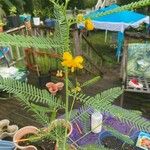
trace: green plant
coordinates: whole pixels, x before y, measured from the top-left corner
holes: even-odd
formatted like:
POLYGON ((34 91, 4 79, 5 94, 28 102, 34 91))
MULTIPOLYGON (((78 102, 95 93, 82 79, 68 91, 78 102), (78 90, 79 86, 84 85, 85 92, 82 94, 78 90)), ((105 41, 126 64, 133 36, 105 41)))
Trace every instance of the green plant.
POLYGON ((48 17, 49 18, 53 18, 54 17, 53 14, 53 8, 48 6, 44 8, 46 9, 43 10, 43 16, 47 18, 48 17))
POLYGON ((6 14, 4 10, 2 9, 2 5, 0 3, 0 20, 4 21, 6 19, 4 19, 6 16, 6 14))
POLYGON ((2 4, 3 8, 7 14, 10 13, 10 9, 13 7, 16 7, 17 8, 17 12, 20 14, 23 14, 24 12, 24 6, 25 6, 27 1, 25 0, 0 0, 0 4, 2 4))
POLYGON ((42 11, 40 10, 34 9, 33 12, 34 16, 37 17, 41 15, 42 13, 42 11))
MULTIPOLYGON (((46 90, 42 90, 38 89, 31 85, 10 79, 2 79, 1 77, 0 82, 0 88, 7 92, 15 94, 18 99, 25 107, 36 114, 34 116, 41 124, 50 126, 51 121, 56 117, 56 112, 61 108, 65 109, 65 104, 57 97, 55 97, 49 94, 46 90), (52 113, 54 114, 51 117, 47 114, 52 113)), ((112 105, 112 103, 116 97, 122 93, 122 90, 119 88, 114 88, 109 90, 108 90, 101 93, 93 97, 87 96, 84 94, 78 93, 76 94, 76 99, 81 101, 84 105, 84 107, 89 106, 99 111, 111 114, 111 115, 116 117, 123 122, 127 124, 132 125, 140 130, 143 130, 149 132, 150 130, 150 122, 145 119, 141 117, 141 113, 134 111, 128 111, 122 108, 112 105)), ((115 130, 110 127, 105 126, 103 127, 112 133, 112 134, 120 139, 124 140, 125 142, 130 144, 134 144, 132 140, 128 137, 121 134, 115 130)), ((48 133, 44 133, 42 137, 48 138, 53 137, 55 139, 54 133, 50 133, 46 132, 48 133)), ((79 117, 86 121, 89 116, 89 114, 84 113, 79 117)), ((77 112, 74 113, 72 113, 71 118, 75 118, 81 115, 77 112)), ((86 129, 86 125, 85 123, 84 128, 85 132, 89 131, 89 128, 86 129)), ((72 96, 74 98, 75 95, 70 93, 69 96, 69 100, 72 96)), ((35 140, 39 140, 41 138, 39 138, 35 140)), ((62 137, 60 133, 59 135, 61 137, 62 137)))
POLYGON ((2 22, 2 20, 0 20, 0 26, 4 26, 6 24, 2 22))
MULTIPOLYGON (((56 114, 59 109, 65 109, 65 120, 67 121, 71 119, 72 113, 73 108, 75 101, 79 100, 86 108, 90 106, 96 110, 103 113, 107 113, 117 118, 124 123, 131 125, 141 130, 145 131, 150 132, 150 122, 140 116, 142 115, 133 111, 128 111, 122 108, 112 105, 112 103, 122 92, 122 88, 113 88, 98 94, 96 96, 92 97, 79 92, 79 89, 82 87, 76 88, 81 85, 76 83, 72 86, 76 89, 72 91, 71 85, 68 74, 73 71, 77 68, 83 69, 82 63, 84 59, 80 56, 74 58, 69 52, 71 52, 70 45, 70 40, 69 33, 71 24, 77 23, 77 19, 68 19, 66 13, 67 6, 70 0, 66 0, 64 4, 61 5, 54 0, 50 0, 54 7, 54 13, 57 20, 55 32, 53 38, 33 37, 27 37, 15 35, 14 36, 6 34, 0 35, 1 43, 6 44, 18 45, 21 46, 30 47, 30 46, 43 48, 54 48, 58 53, 63 54, 62 63, 65 75, 65 103, 60 98, 52 96, 49 92, 45 90, 41 90, 36 88, 31 85, 10 79, 4 79, 0 78, 0 88, 7 92, 15 94, 18 99, 21 103, 25 105, 25 107, 34 112, 37 120, 44 125, 50 126, 52 119, 56 118, 56 114), (72 100, 70 110, 69 107, 69 101, 72 100), (50 113, 52 113, 52 118, 50 117, 50 113)), ((64 138, 60 145, 62 150, 66 150, 67 136, 67 128, 64 135, 59 136, 64 138)), ((143 5, 141 2, 135 4, 142 6, 149 4, 150 0, 145 0, 143 5)), ((47 132, 43 136, 50 138, 51 133, 47 132)), ((127 143, 128 137, 127 138, 117 135, 119 138, 123 138, 127 143)), ((135 6, 134 4, 133 7, 123 7, 123 9, 134 8, 135 6)), ((84 85, 92 84, 90 81, 83 84, 84 85)), ((112 135, 114 132, 110 129, 106 129, 112 131, 112 135)), ((116 10, 112 12, 110 13, 116 12, 116 10)), ((82 116, 85 118, 86 120, 86 116, 82 116)))
POLYGON ((14 6, 13 6, 8 10, 10 11, 10 15, 13 16, 15 16, 17 12, 17 8, 14 6))
POLYGON ((46 1, 40 0, 32 0, 33 12, 33 13, 35 17, 39 17, 43 19, 45 19, 47 17, 51 17, 53 13, 53 9, 52 5, 49 0, 44 0, 46 1))
MULTIPOLYGON (((53 48, 57 49, 57 51, 61 53, 64 51, 68 50, 69 48, 68 46, 66 47, 65 45, 69 45, 69 40, 68 42, 69 34, 69 32, 68 27, 74 23, 75 23, 75 20, 73 19, 69 19, 68 21, 66 17, 65 19, 65 12, 64 8, 61 7, 63 6, 55 5, 55 8, 57 8, 57 11, 54 11, 55 19, 56 17, 59 21, 57 24, 56 30, 58 31, 53 38, 31 37, 33 38, 26 36, 28 37, 26 37, 18 35, 11 36, 13 35, 4 34, 4 33, 0 35, 0 43, 7 46, 8 44, 11 45, 22 47, 22 46, 27 47, 46 48, 53 48), (14 40, 9 40, 9 38, 13 39, 14 40), (67 42, 68 44, 66 44, 67 42), (66 23, 67 22, 69 23, 66 23), (12 41, 14 42, 11 42, 12 41)), ((96 15, 92 16, 92 13, 89 17, 88 15, 88 19, 90 17, 91 19, 113 13, 124 10, 130 10, 146 6, 150 5, 150 0, 143 0, 137 2, 122 6, 120 8, 105 12, 99 13, 95 16, 96 15)), ((56 3, 54 1, 50 1, 54 4, 56 3)))
POLYGON ((95 6, 97 2, 97 0, 91 0, 93 1, 89 0, 83 0, 84 9, 85 8, 91 8, 95 6))
POLYGON ((59 69, 60 67, 59 68, 60 64, 59 66, 60 62, 59 55, 56 54, 52 52, 50 53, 46 50, 41 50, 39 51, 35 51, 35 62, 38 68, 39 73, 42 74, 47 74, 51 71, 55 71, 59 69))
MULTIPOLYGON (((26 83, 21 83, 21 82, 10 79, 6 79, 0 78, 0 89, 2 89, 7 92, 15 94, 17 98, 25 107, 26 108, 33 112, 34 112, 35 115, 34 116, 39 122, 45 126, 50 124, 52 120, 53 119, 55 118, 57 110, 61 109, 63 108, 64 110, 66 106, 65 105, 61 100, 62 99, 53 96, 46 90, 42 90, 38 89, 33 86, 26 83), (53 113, 52 118, 47 114, 52 113, 53 113)), ((122 92, 117 88, 112 91, 114 91, 115 92, 110 94, 114 96, 113 97, 114 99, 118 94, 122 92), (115 91, 118 91, 119 93, 117 94, 115 91), (113 95, 117 95, 115 96, 113 95)), ((77 99, 81 100, 80 95, 78 96, 77 94, 77 99)), ((87 98, 84 99, 89 101, 91 97, 89 97, 87 98)), ((71 95, 70 94, 70 98, 75 96, 71 95)))
POLYGON ((81 150, 112 150, 104 147, 105 146, 100 145, 86 145, 88 146, 78 149, 81 150))
POLYGON ((39 56, 35 58, 36 64, 38 67, 38 71, 39 69, 40 74, 48 74, 51 68, 51 59, 47 56, 39 56))
MULTIPOLYGON (((42 90, 38 89, 31 85, 10 79, 6 79, 0 78, 0 89, 2 89, 7 92, 15 94, 19 101, 27 108, 31 111, 35 113, 34 117, 41 123, 45 126, 45 124, 49 126, 52 120, 51 118, 50 120, 49 112, 54 112, 53 120, 55 118, 57 110, 61 108, 65 109, 65 105, 60 99, 49 94, 46 90, 42 90)), ((112 103, 116 97, 122 93, 122 90, 119 88, 115 88, 108 90, 101 93, 93 97, 87 96, 85 94, 77 93, 76 96, 76 100, 80 101, 84 104, 85 108, 86 106, 90 106, 99 111, 111 114, 111 115, 116 117, 123 122, 138 128, 140 130, 147 131, 145 132, 150 132, 150 122, 141 117, 141 113, 132 111, 128 111, 122 108, 112 105, 112 103)), ((130 139, 129 137, 121 135, 113 129, 107 126, 107 130, 111 132, 114 135, 122 139, 126 142, 131 144, 130 139)), ((48 133, 42 136, 49 137, 54 135, 52 134, 48 133)), ((86 117, 90 114, 85 114, 80 118, 86 119, 86 117)), ((69 95, 70 99, 75 96, 72 92, 69 95)), ((75 115, 80 115, 75 112, 71 116, 75 117, 75 115)))

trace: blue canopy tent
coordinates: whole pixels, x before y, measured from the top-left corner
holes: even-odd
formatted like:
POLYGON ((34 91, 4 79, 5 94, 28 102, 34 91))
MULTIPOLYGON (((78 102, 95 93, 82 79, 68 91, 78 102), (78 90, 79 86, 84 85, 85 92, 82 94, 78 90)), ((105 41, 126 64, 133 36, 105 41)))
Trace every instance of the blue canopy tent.
MULTIPOLYGON (((137 13, 133 11, 123 11, 115 13, 114 13, 107 15, 94 18, 92 17, 92 22, 94 23, 94 27, 97 29, 107 30, 110 31, 114 31, 118 32, 118 39, 117 41, 118 45, 116 53, 117 58, 118 56, 118 60, 119 60, 121 53, 121 49, 124 39, 124 31, 129 27, 138 28, 140 24, 144 23, 149 24, 149 16, 147 16, 137 13)), ((119 6, 115 4, 109 6, 92 12, 84 16, 87 18, 89 17, 90 19, 90 16, 95 16, 100 13, 115 9, 120 6, 119 6)), ((81 23, 79 26, 83 26, 81 23)))

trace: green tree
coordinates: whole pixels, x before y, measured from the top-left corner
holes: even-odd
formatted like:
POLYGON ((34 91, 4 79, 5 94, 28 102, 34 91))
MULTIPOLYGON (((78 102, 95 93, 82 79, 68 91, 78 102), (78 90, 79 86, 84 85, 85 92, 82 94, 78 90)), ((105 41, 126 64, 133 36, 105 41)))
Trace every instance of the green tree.
POLYGON ((83 0, 84 8, 91 8, 95 6, 97 2, 97 0, 83 0))
POLYGON ((0 0, 0 4, 2 5, 4 10, 5 10, 6 14, 9 14, 9 9, 14 6, 17 8, 17 12, 20 14, 24 12, 24 5, 26 4, 25 0, 0 0))
POLYGON ((118 4, 124 5, 127 4, 134 2, 137 2, 139 0, 118 0, 118 4))

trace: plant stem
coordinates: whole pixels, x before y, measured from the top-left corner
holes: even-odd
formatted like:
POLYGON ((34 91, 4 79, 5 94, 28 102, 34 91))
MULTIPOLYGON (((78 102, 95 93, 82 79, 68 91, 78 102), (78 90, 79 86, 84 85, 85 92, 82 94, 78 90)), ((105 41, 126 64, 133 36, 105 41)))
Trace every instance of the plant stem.
POLYGON ((73 99, 70 111, 69 115, 69 119, 70 119, 72 110, 76 99, 76 95, 77 95, 75 91, 75 96, 74 94, 73 99))
POLYGON ((65 5, 65 11, 67 8, 68 4, 70 0, 66 0, 65 5))
MULTIPOLYGON (((69 85, 68 80, 68 69, 69 68, 65 67, 65 80, 66 86, 65 84, 66 90, 66 101, 65 114, 65 118, 67 122, 69 120, 68 109, 69 99, 68 86, 69 85)), ((67 127, 65 131, 65 136, 63 146, 63 150, 65 150, 66 146, 67 138, 67 127)))
MULTIPOLYGON (((72 103, 69 115, 69 119, 70 119, 72 110, 76 99, 77 93, 76 89, 74 94, 72 103)), ((76 84, 76 88, 78 86, 77 83, 77 71, 75 71, 75 76, 76 84)))

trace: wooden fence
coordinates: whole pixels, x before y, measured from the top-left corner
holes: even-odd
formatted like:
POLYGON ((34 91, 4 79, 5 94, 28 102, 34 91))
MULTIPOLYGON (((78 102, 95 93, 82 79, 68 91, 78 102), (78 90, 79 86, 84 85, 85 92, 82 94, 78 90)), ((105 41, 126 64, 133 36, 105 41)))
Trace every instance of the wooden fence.
MULTIPOLYGON (((101 68, 103 60, 103 58, 94 47, 91 43, 86 37, 85 34, 84 34, 80 32, 76 29, 72 29, 72 41, 75 55, 82 55, 85 59, 85 68, 84 66, 85 71, 86 71, 93 74, 101 74, 102 76, 101 68)), ((25 65, 29 67, 38 72, 36 64, 34 60, 34 55, 33 51, 38 51, 34 48, 31 49, 27 48, 10 46, 10 51, 11 59, 10 66, 15 65, 22 61, 25 65)), ((51 36, 52 33, 53 35, 54 30, 53 28, 49 28, 42 26, 33 26, 31 30, 29 30, 24 26, 26 25, 22 25, 22 26, 6 31, 6 33, 11 34, 27 35, 34 36, 42 36, 47 37, 51 36)))

